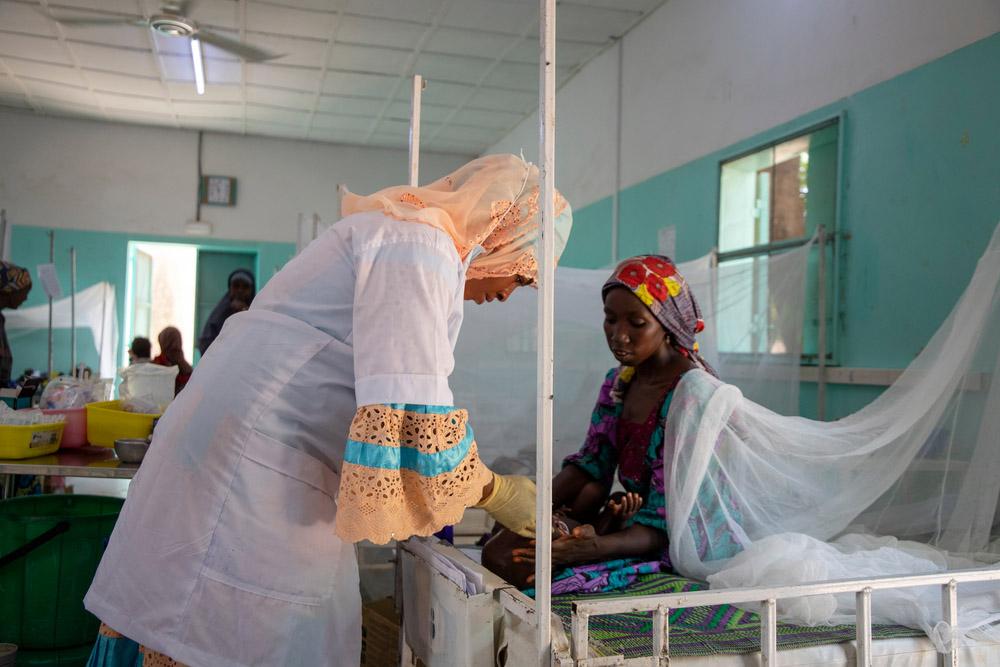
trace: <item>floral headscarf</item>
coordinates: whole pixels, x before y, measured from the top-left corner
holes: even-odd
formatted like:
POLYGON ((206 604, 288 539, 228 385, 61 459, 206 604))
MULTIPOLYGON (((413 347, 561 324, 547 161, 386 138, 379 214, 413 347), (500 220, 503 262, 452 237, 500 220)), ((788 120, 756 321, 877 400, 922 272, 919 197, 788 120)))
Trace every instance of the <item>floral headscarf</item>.
MULTIPOLYGON (((443 231, 450 236, 460 257, 465 260, 477 245, 485 251, 473 258, 467 276, 474 278, 520 275, 534 283, 538 274, 535 249, 539 226, 539 169, 513 154, 485 156, 472 161, 452 173, 426 186, 393 186, 367 196, 345 193, 342 202, 343 216, 364 211, 381 211, 397 220, 427 224, 443 231)), ((564 198, 556 192, 555 219, 557 260, 565 246, 572 224, 572 212, 564 198)))
POLYGON ((32 283, 29 271, 27 269, 5 261, 0 261, 0 291, 9 293, 21 291, 30 288, 32 283))
POLYGON ((602 299, 612 289, 619 287, 629 290, 645 305, 668 333, 672 342, 683 354, 692 358, 713 375, 718 375, 700 355, 696 335, 702 331, 705 325, 697 302, 685 279, 678 271, 670 258, 659 255, 639 255, 627 259, 620 263, 602 288, 602 299))

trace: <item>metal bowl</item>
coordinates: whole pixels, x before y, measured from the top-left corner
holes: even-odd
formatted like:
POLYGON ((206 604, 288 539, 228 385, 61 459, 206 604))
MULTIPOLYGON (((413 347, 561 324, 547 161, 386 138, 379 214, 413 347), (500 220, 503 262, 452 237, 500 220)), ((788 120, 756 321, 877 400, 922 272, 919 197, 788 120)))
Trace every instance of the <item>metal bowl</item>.
POLYGON ((124 463, 128 463, 137 464, 141 462, 149 446, 149 442, 144 439, 119 439, 115 441, 114 450, 119 460, 124 463))

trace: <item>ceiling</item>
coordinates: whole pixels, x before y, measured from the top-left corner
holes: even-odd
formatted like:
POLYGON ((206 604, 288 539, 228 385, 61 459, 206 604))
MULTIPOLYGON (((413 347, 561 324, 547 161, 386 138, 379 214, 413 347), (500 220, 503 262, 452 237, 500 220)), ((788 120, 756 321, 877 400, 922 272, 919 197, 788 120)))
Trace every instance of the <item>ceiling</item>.
MULTIPOLYGON (((536 0, 199 0, 187 13, 203 27, 285 55, 262 64, 247 63, 205 44, 206 94, 197 96, 188 39, 172 38, 135 26, 66 26, 46 15, 108 17, 160 13, 159 3, 146 0, 0 0, 0 107, 28 109, 38 114, 85 117, 111 121, 386 147, 407 146, 412 74, 421 74, 427 81, 422 107, 422 150, 477 154, 497 141, 538 106, 538 4, 536 0)), ((558 5, 557 86, 562 83, 665 0, 560 0, 558 5)))

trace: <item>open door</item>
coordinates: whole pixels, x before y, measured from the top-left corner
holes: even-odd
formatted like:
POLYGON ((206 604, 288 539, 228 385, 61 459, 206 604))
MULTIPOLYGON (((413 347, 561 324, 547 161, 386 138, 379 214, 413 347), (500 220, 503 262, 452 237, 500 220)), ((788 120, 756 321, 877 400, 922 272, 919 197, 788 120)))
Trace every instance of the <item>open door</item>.
MULTIPOLYGON (((249 269, 256 277, 257 256, 256 252, 232 252, 212 250, 199 250, 197 262, 195 329, 195 341, 199 338, 209 316, 228 289, 228 276, 237 269, 249 269)), ((194 361, 200 360, 200 353, 195 344, 194 361)))

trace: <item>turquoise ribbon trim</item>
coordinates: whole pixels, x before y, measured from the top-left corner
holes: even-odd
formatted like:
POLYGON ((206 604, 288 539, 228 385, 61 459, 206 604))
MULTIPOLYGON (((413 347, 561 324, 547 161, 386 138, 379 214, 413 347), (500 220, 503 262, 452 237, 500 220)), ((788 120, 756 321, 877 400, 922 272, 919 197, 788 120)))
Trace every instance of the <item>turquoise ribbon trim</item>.
POLYGON ((474 434, 471 426, 466 425, 466 433, 462 440, 455 446, 445 451, 431 454, 422 452, 413 447, 407 446, 394 447, 378 445, 352 440, 347 441, 344 459, 347 463, 365 467, 392 470, 408 469, 426 477, 431 477, 454 470, 466 457, 474 440, 474 434))
POLYGON ((391 404, 383 404, 391 409, 420 414, 436 414, 440 415, 449 414, 457 409, 453 406, 447 406, 415 404, 389 403, 391 404))

